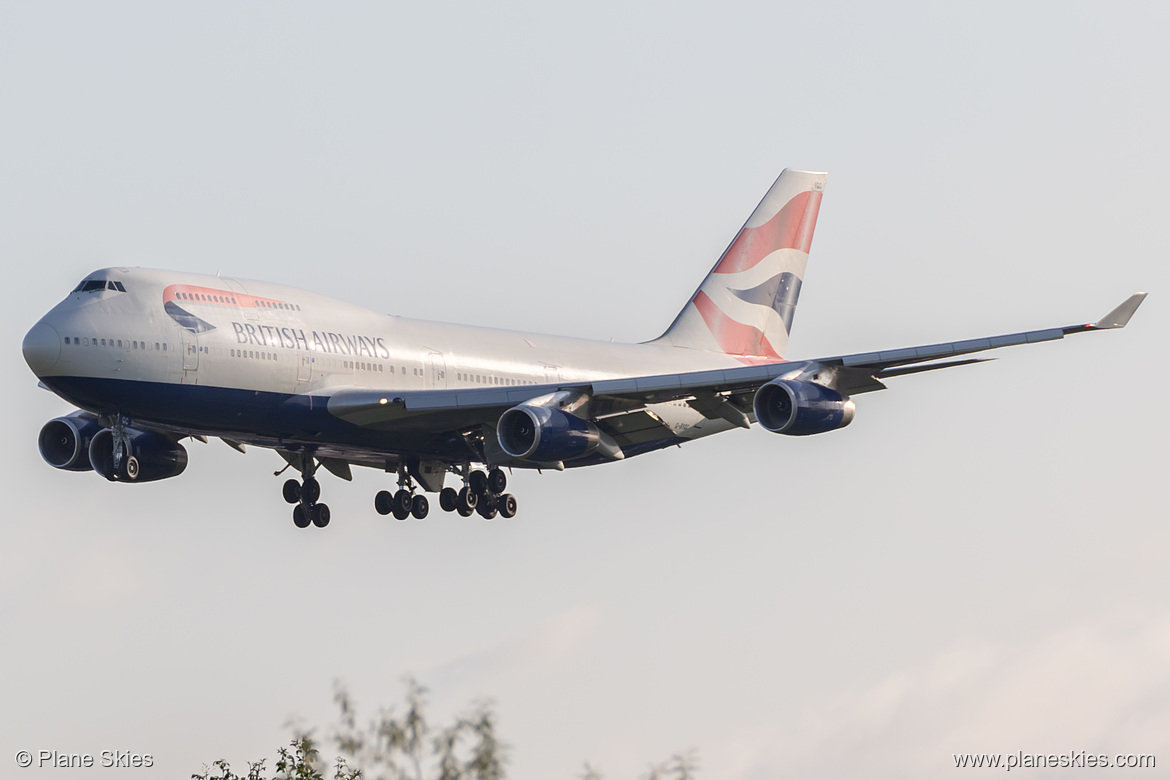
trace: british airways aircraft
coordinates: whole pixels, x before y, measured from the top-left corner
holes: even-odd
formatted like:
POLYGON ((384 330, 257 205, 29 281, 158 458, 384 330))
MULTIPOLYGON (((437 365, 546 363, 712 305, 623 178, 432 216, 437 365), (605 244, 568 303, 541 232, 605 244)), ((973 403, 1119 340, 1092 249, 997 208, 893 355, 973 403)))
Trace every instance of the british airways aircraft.
POLYGON ((329 525, 330 511, 320 500, 319 467, 348 481, 353 464, 394 473, 398 489, 378 491, 373 503, 380 514, 423 519, 430 509, 425 493, 438 493, 442 510, 491 518, 516 514, 516 499, 506 491, 506 468, 561 469, 615 461, 758 422, 768 432, 800 436, 842 429, 854 418, 854 395, 882 389, 887 378, 980 361, 966 355, 1000 347, 1061 339, 1066 335, 1124 327, 1146 295, 1136 293, 1098 322, 911 348, 799 360, 784 358, 827 174, 789 169, 783 172, 663 335, 646 343, 620 344, 430 322, 380 314, 295 288, 257 281, 135 268, 108 268, 92 273, 28 332, 22 353, 41 384, 80 410, 48 422, 39 433, 39 452, 53 468, 96 472, 112 482, 146 482, 180 475, 188 463, 182 439, 217 437, 241 451, 248 445, 273 449, 301 476, 282 485, 297 527, 329 525), (450 474, 461 489, 445 486, 450 474))

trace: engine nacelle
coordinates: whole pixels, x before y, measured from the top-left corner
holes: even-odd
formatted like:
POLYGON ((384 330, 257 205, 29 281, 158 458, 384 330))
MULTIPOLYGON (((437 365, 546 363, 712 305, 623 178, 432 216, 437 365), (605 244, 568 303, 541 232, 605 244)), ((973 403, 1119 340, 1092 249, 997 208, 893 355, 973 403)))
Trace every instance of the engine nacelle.
POLYGON ((599 447, 601 438, 597 427, 590 422, 560 410, 537 405, 522 404, 506 411, 500 418, 497 425, 497 436, 501 448, 512 458, 543 463, 571 460, 589 454, 599 447))
POLYGON ((788 435, 808 435, 821 433, 847 426, 853 420, 855 405, 851 399, 827 387, 809 382, 781 379, 775 379, 759 388, 754 397, 753 408, 757 420, 766 431, 788 435))
POLYGON ((187 453, 184 447, 160 433, 127 429, 131 448, 122 458, 121 468, 116 468, 114 460, 114 435, 112 430, 105 429, 93 436, 89 448, 89 460, 94 471, 110 480, 133 482, 148 482, 177 476, 185 470, 188 460, 187 453))
POLYGON ((55 468, 74 471, 88 471, 92 469, 89 457, 89 448, 91 440, 102 428, 93 415, 85 412, 78 412, 66 417, 53 419, 44 425, 39 433, 38 442, 39 451, 45 461, 55 468))

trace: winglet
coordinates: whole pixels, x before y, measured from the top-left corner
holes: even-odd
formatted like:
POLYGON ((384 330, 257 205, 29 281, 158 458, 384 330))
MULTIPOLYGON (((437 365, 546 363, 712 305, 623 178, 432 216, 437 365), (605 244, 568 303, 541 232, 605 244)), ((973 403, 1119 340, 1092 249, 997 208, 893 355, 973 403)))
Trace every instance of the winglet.
POLYGON ((1125 327, 1128 322, 1146 297, 1147 293, 1142 292, 1133 294, 1122 303, 1093 325, 1095 329, 1112 329, 1125 327))

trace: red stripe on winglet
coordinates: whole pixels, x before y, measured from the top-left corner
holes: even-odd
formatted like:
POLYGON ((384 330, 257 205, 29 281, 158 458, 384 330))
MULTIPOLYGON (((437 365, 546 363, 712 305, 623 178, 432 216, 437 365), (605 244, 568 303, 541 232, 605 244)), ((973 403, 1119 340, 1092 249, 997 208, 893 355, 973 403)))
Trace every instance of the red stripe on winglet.
POLYGON ((692 301, 719 345, 726 354, 739 356, 743 355, 761 357, 777 361, 782 359, 769 342, 761 330, 734 320, 721 311, 705 292, 699 291, 692 301))
POLYGON ((736 273, 752 268, 770 253, 783 248, 797 249, 807 254, 810 248, 822 196, 821 192, 805 191, 796 195, 767 222, 756 227, 742 229, 713 271, 722 274, 736 273))

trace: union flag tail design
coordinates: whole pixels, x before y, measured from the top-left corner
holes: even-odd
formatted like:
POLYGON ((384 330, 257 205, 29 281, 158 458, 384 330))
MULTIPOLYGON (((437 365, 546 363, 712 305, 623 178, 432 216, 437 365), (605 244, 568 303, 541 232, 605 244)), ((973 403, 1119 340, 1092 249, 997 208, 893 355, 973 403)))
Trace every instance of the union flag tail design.
POLYGON ((728 354, 746 363, 781 361, 786 348, 827 176, 823 173, 787 169, 782 172, 723 255, 667 331, 652 343, 667 343, 674 346, 728 354))

